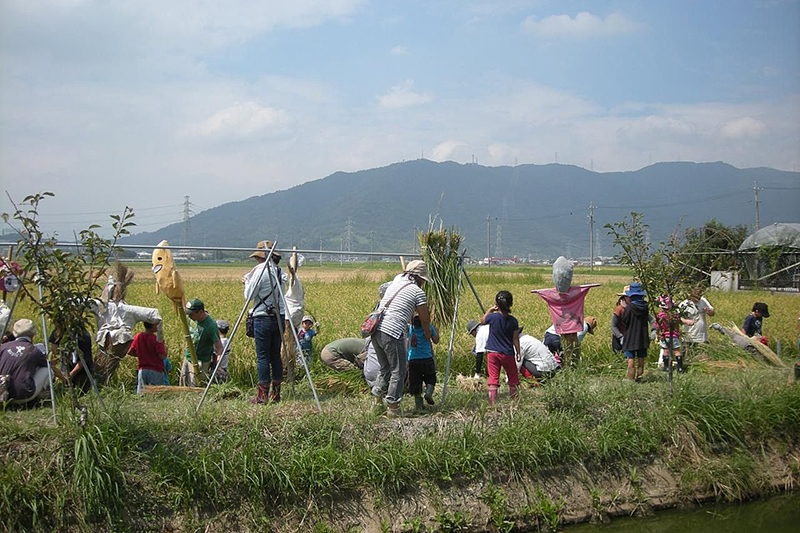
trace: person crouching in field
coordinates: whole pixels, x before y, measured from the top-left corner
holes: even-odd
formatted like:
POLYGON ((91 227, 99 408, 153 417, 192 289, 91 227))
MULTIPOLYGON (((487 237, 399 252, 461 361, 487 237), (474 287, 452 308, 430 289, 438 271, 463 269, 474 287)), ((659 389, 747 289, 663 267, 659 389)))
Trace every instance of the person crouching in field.
POLYGON ((409 339, 408 361, 409 381, 409 392, 415 397, 415 409, 419 411, 423 410, 422 383, 424 382, 426 386, 424 398, 428 404, 433 405, 434 401, 432 397, 436 382, 436 365, 433 353, 432 343, 437 345, 439 341, 439 335, 434 326, 430 324, 430 341, 426 336, 419 315, 415 313, 408 331, 409 339))
POLYGON ((167 356, 167 352, 164 342, 157 339, 157 324, 143 322, 144 331, 137 334, 134 338, 128 352, 132 356, 137 357, 137 394, 143 394, 145 385, 163 385, 165 368, 164 361, 167 356))
POLYGON ((625 294, 630 298, 630 304, 626 307, 622 317, 622 322, 625 326, 626 330, 622 345, 627 361, 627 379, 638 381, 644 372, 644 366, 650 341, 649 332, 649 326, 652 321, 648 311, 645 299, 646 294, 641 283, 631 283, 625 294), (634 358, 638 360, 634 365, 634 358))
POLYGON ((488 386, 489 402, 492 406, 496 403, 501 366, 507 373, 511 399, 517 399, 517 386, 520 382, 517 367, 517 359, 521 357, 521 352, 519 338, 519 325, 517 320, 511 313, 511 308, 513 304, 513 295, 508 291, 499 291, 495 299, 495 305, 488 309, 480 323, 490 325, 488 340, 486 344, 487 356, 488 386))

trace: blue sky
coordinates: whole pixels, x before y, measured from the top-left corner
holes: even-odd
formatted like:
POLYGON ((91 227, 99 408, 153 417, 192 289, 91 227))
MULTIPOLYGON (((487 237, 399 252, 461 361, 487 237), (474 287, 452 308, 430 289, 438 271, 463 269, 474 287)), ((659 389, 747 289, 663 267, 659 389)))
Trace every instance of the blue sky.
POLYGON ((178 206, 187 194, 198 210, 296 185, 340 170, 353 171, 419 157, 494 165, 560 162, 602 171, 633 170, 661 160, 724 161, 740 167, 767 166, 791 171, 800 168, 800 2, 788 0, 716 1, 653 1, 323 0, 205 2, 140 0, 4 0, 0 4, 0 183, 15 199, 42 189, 55 192, 43 221, 63 232, 85 226, 98 213, 131 205, 140 210, 140 229, 151 230, 181 218, 178 206))

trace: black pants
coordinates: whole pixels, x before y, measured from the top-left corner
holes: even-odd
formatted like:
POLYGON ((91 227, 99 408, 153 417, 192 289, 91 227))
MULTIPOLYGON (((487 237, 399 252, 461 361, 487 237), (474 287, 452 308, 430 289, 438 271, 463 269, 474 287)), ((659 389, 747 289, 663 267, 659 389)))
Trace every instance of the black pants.
POLYGON ((483 352, 476 352, 475 355, 475 370, 474 374, 479 375, 481 374, 482 366, 485 353, 483 352))
POLYGON ((413 395, 417 395, 421 394, 423 381, 426 385, 436 385, 436 366, 434 358, 427 358, 425 359, 412 359, 408 361, 409 379, 409 393, 413 395))
POLYGON ((539 370, 537 366, 533 363, 527 360, 523 362, 524 368, 528 370, 535 378, 539 379, 546 378, 550 378, 554 376, 557 370, 543 371, 539 370))

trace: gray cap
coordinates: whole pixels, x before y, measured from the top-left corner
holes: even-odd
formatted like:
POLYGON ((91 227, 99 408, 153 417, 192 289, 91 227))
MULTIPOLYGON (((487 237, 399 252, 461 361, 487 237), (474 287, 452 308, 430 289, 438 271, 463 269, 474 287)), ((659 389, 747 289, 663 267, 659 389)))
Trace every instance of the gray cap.
POLYGON ((466 328, 469 334, 472 334, 473 332, 480 324, 481 323, 476 320, 471 320, 467 322, 466 328))
POLYGON ((216 322, 217 328, 220 330, 227 330, 230 328, 229 324, 226 320, 222 319, 217 319, 216 322))

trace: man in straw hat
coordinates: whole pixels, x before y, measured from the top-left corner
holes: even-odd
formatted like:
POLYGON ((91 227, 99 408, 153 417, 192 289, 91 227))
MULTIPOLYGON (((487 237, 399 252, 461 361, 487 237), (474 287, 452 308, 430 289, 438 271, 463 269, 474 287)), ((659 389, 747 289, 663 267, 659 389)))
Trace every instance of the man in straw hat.
POLYGON ((257 245, 257 250, 250 255, 257 263, 243 278, 245 300, 255 302, 251 311, 254 319, 255 346, 257 359, 258 389, 257 396, 251 399, 251 403, 264 404, 269 400, 279 403, 283 373, 283 364, 281 358, 281 346, 282 342, 279 323, 285 324, 285 309, 280 289, 288 281, 288 277, 278 265, 282 256, 277 252, 272 252, 271 259, 274 264, 270 269, 267 262, 267 251, 273 247, 272 241, 260 241, 257 245))
POLYGON ((371 391, 377 405, 382 405, 385 397, 388 416, 400 416, 400 403, 402 399, 406 373, 407 357, 403 336, 414 312, 418 313, 427 341, 431 341, 430 317, 425 293, 421 287, 426 282, 430 282, 426 263, 421 260, 415 260, 408 263, 404 271, 396 276, 381 299, 378 307, 385 310, 382 318, 371 338, 381 367, 376 384, 371 391))

